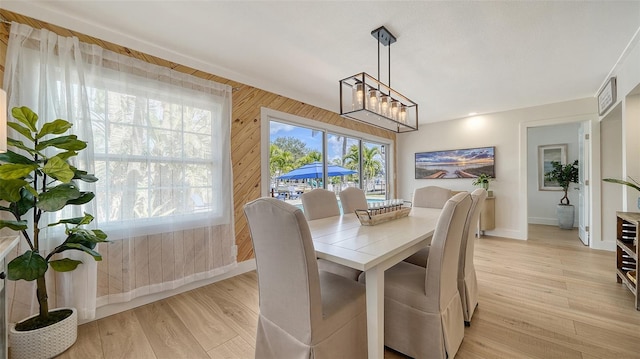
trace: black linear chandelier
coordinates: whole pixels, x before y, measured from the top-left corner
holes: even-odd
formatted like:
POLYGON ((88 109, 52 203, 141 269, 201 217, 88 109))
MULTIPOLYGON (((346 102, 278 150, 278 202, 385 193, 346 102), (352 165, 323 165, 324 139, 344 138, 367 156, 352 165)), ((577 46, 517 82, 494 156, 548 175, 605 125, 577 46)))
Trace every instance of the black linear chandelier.
POLYGON ((418 130, 418 105, 390 87, 391 70, 390 59, 390 45, 397 40, 385 27, 381 26, 371 32, 372 36, 378 40, 378 79, 373 77, 364 72, 340 80, 340 115, 391 131, 399 133, 418 130), (380 44, 388 47, 388 84, 386 85, 380 81, 380 44))

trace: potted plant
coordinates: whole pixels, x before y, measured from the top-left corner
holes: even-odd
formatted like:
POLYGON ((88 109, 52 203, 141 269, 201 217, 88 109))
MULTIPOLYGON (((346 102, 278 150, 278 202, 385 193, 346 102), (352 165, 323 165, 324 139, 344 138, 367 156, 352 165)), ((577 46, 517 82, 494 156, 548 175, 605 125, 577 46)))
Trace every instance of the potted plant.
POLYGON ((553 169, 549 172, 545 173, 545 180, 557 182, 559 187, 563 188, 564 194, 557 207, 558 224, 561 229, 572 229, 574 221, 574 206, 570 204, 570 201, 568 197, 568 190, 570 183, 577 183, 579 174, 578 169, 578 160, 576 160, 570 164, 563 165, 556 161, 551 162, 553 169))
POLYGON ((99 229, 82 228, 93 221, 93 216, 86 213, 82 217, 58 219, 53 223, 42 223, 45 212, 57 212, 70 205, 83 205, 95 198, 92 192, 80 190, 75 181, 96 182, 96 177, 71 165, 69 161, 88 145, 73 135, 61 135, 73 126, 67 120, 58 119, 40 125, 37 114, 26 107, 15 107, 11 113, 15 121, 7 124, 24 138, 25 142, 7 138, 8 146, 17 152, 10 150, 0 155, 0 198, 3 202, 0 207, 6 214, 0 222, 0 228, 9 228, 19 232, 28 245, 27 251, 8 262, 7 278, 13 280, 36 281, 36 295, 39 306, 39 313, 20 322, 10 329, 10 338, 13 358, 48 358, 58 355, 74 343, 77 335, 77 316, 74 309, 53 310, 49 308, 45 274, 49 268, 59 272, 73 271, 82 261, 60 257, 61 253, 71 250, 81 251, 89 254, 96 260, 101 260, 100 254, 95 251, 97 243, 106 241, 107 235, 99 229), (44 251, 44 243, 54 239, 41 236, 41 228, 64 225, 64 241, 50 251, 44 251))
POLYGON ((490 181, 492 177, 491 176, 484 173, 482 173, 479 175, 473 180, 472 185, 477 186, 484 188, 488 193, 488 197, 492 197, 493 193, 489 191, 489 187, 490 181))

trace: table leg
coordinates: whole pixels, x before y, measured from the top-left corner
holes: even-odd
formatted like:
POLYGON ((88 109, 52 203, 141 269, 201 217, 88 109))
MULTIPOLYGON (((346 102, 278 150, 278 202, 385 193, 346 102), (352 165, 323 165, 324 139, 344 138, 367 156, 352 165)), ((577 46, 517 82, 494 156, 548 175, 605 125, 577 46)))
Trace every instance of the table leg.
POLYGON ((366 270, 366 297, 368 348, 368 359, 383 359, 384 355, 384 271, 377 267, 366 270))

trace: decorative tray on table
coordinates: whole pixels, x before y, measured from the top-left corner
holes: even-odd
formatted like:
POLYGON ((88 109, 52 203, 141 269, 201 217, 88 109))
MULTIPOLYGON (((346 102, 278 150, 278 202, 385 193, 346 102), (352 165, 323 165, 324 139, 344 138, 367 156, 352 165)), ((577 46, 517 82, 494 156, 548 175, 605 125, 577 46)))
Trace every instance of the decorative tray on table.
POLYGON ((372 203, 367 210, 361 209, 355 210, 355 213, 362 225, 371 226, 408 216, 411 210, 411 203, 400 200, 390 200, 377 203, 372 203))

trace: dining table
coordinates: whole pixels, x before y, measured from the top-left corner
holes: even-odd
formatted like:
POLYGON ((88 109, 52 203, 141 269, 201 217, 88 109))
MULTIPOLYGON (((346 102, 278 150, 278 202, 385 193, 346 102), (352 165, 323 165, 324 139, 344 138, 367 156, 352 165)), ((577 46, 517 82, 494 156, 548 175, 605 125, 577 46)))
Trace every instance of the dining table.
POLYGON ((365 272, 368 354, 369 358, 382 359, 384 355, 384 271, 426 246, 430 244, 441 209, 413 207, 407 216, 374 225, 362 225, 356 215, 352 213, 308 221, 317 257, 365 272))

